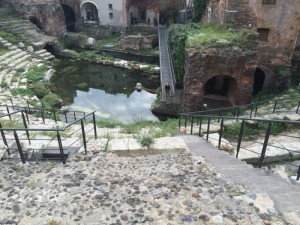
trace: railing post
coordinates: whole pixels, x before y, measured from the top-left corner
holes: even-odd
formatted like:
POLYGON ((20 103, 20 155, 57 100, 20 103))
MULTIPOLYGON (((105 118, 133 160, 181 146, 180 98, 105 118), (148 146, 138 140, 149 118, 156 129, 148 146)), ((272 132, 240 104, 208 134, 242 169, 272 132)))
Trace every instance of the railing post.
POLYGON ((250 107, 250 120, 252 118, 253 108, 253 104, 251 104, 250 107))
POLYGON ((96 125, 95 112, 93 112, 93 120, 94 130, 94 134, 96 140, 97 138, 97 129, 96 125))
POLYGON ((14 137, 17 145, 18 151, 20 155, 22 163, 25 164, 26 162, 25 157, 23 153, 21 145, 17 134, 16 130, 14 130, 14 137))
POLYGON ((296 180, 299 181, 300 175, 300 164, 297 172, 297 176, 296 180))
POLYGON ((27 109, 25 107, 25 114, 27 122, 29 123, 29 119, 27 109))
POLYGON ((11 122, 11 117, 9 109, 9 108, 6 104, 6 109, 10 120, 11 122))
POLYGON ((185 116, 185 129, 187 126, 187 116, 185 116))
POLYGON ((86 121, 86 117, 84 116, 86 116, 85 111, 84 113, 83 111, 84 121, 86 121))
POLYGON ((31 143, 28 129, 26 128, 28 128, 27 125, 25 117, 23 112, 21 112, 23 122, 24 126, 24 127, 26 130, 26 135, 28 139, 29 143, 30 145, 31 143))
POLYGON ((76 121, 76 114, 75 110, 73 114, 74 116, 74 121, 76 121))
POLYGON ((207 130, 207 135, 206 140, 208 143, 209 137, 210 123, 210 116, 208 119, 207 130))
MULTIPOLYGON (((1 134, 3 142, 7 147, 8 145, 5 135, 4 131, 1 129, 3 128, 1 122, 0 124, 1 134)), ((8 155, 10 155, 10 152, 8 148, 7 149, 8 155)))
POLYGON ((219 135, 218 149, 220 149, 221 143, 223 132, 224 118, 222 118, 221 121, 219 135))
POLYGON ((263 163, 267 147, 269 138, 271 131, 272 124, 270 121, 269 124, 267 128, 264 142, 262 152, 261 151, 260 163, 259 167, 261 168, 263 163))
POLYGON ((236 121, 238 121, 239 111, 239 107, 236 107, 235 109, 235 113, 236 121))
POLYGON ((62 160, 63 164, 66 164, 66 161, 64 156, 64 152, 61 140, 61 137, 58 130, 57 132, 57 136, 58 144, 60 152, 60 153, 62 160))
POLYGON ((296 112, 296 114, 298 114, 300 106, 300 102, 299 100, 296 112))
POLYGON ((200 117, 199 126, 199 136, 201 136, 202 122, 202 117, 200 117))
POLYGON ((67 112, 64 112, 65 120, 66 123, 68 123, 67 116, 67 112))
POLYGON ((274 114, 277 106, 277 101, 276 99, 273 110, 273 114, 274 114))
POLYGON ((44 111, 42 108, 41 110, 40 110, 43 121, 43 124, 45 124, 44 111))
POLYGON ((254 117, 255 116, 256 118, 258 108, 258 104, 256 104, 255 109, 254 117))
POLYGON ((179 116, 179 120, 178 123, 179 127, 179 131, 180 131, 181 123, 181 116, 179 116))
POLYGON ((81 118, 81 125, 82 133, 83 143, 85 151, 85 154, 87 154, 87 150, 86 139, 85 133, 83 120, 81 118))
POLYGON ((53 112, 55 123, 57 123, 56 110, 54 108, 53 112))
POLYGON ((237 149, 236 158, 238 158, 239 153, 242 139, 243 135, 245 121, 243 120, 242 119, 241 128, 240 126, 240 131, 238 140, 237 149))
POLYGON ((194 133, 193 132, 193 123, 194 117, 192 115, 191 124, 191 133, 190 134, 194 133))
POLYGON ((10 100, 13 110, 14 108, 13 101, 11 97, 10 96, 10 100))

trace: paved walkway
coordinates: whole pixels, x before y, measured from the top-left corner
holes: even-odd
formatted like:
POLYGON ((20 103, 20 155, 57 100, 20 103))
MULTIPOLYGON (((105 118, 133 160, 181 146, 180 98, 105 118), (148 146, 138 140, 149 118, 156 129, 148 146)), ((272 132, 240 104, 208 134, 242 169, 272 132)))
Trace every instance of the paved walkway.
POLYGON ((190 150, 198 155, 203 156, 207 161, 213 165, 219 173, 238 183, 240 183, 248 187, 250 191, 257 193, 267 193, 273 201, 276 209, 281 213, 295 212, 300 210, 300 185, 295 185, 291 184, 286 180, 274 174, 267 174, 262 170, 258 168, 253 168, 253 166, 234 158, 226 153, 217 149, 203 139, 196 136, 188 135, 181 135, 190 150))

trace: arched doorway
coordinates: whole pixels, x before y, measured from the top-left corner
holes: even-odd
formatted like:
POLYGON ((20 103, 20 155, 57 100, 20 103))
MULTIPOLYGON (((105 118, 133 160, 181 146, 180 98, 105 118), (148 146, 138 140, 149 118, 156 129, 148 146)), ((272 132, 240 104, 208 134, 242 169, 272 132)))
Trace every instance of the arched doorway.
POLYGON ((82 4, 80 8, 81 10, 81 17, 82 17, 84 21, 93 21, 98 22, 99 20, 98 14, 98 10, 95 4, 94 4, 90 2, 86 2, 82 4))
POLYGON ((76 19, 74 10, 69 6, 64 4, 62 4, 63 12, 64 10, 65 20, 67 31, 73 32, 75 31, 75 27, 76 19))
POLYGON ((52 54, 56 53, 55 52, 55 50, 53 46, 47 43, 44 48, 46 51, 51 53, 52 54))
POLYGON ((258 93, 263 90, 264 83, 265 79, 265 75, 264 71, 259 68, 258 67, 255 71, 254 77, 253 90, 253 95, 257 94, 258 93))
POLYGON ((209 108, 214 108, 225 107, 233 105, 236 103, 236 94, 238 90, 238 88, 237 83, 235 79, 229 76, 225 75, 217 75, 207 80, 204 86, 204 103, 208 103, 207 104, 209 108))
POLYGON ((34 16, 30 16, 29 19, 30 22, 36 25, 39 29, 43 30, 42 24, 38 18, 34 16))

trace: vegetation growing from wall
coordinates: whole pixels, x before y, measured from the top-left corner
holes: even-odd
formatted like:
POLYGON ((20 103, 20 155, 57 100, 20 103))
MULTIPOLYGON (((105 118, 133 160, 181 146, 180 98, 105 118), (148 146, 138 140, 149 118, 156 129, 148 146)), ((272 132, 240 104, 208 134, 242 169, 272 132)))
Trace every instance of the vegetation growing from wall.
POLYGON ((198 22, 201 21, 203 14, 204 14, 207 7, 207 5, 209 1, 210 0, 193 0, 194 9, 193 20, 194 22, 198 22))
POLYGON ((197 48, 201 49, 213 47, 214 48, 223 48, 227 47, 234 46, 236 51, 244 51, 249 54, 253 54, 251 50, 257 46, 256 35, 255 33, 247 30, 239 31, 241 32, 236 31, 228 30, 226 26, 211 23, 203 24, 189 23, 184 25, 180 24, 173 24, 169 27, 168 31, 169 37, 169 41, 173 63, 176 80, 180 87, 183 83, 183 77, 185 72, 184 68, 185 58, 185 48, 197 48))

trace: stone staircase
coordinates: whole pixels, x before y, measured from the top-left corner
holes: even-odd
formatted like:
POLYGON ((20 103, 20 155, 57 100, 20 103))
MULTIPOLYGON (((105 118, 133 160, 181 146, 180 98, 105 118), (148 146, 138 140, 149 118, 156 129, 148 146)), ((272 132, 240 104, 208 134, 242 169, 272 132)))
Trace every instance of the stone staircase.
MULTIPOLYGON (((184 139, 189 149, 197 155, 203 157, 216 168, 219 173, 227 177, 237 183, 240 183, 248 187, 252 192, 270 196, 276 209, 282 214, 299 212, 300 185, 293 185, 286 180, 274 174, 270 174, 260 169, 256 168, 238 159, 233 158, 228 154, 223 151, 218 150, 209 143, 208 143, 202 138, 190 135, 180 135, 180 137, 184 139)), ((257 195, 253 197, 257 198, 257 195)))
POLYGON ((45 35, 35 24, 31 23, 28 19, 24 19, 18 15, 18 14, 13 8, 8 6, 4 7, 0 7, 0 28, 5 31, 13 34, 21 38, 23 42, 27 42, 30 45, 34 46, 35 48, 39 48, 43 47, 44 43, 56 41, 56 38, 45 35))
POLYGON ((36 51, 32 50, 26 50, 13 45, 7 41, 0 37, 0 45, 9 49, 9 52, 1 56, 0 57, 0 83, 5 82, 9 88, 15 88, 26 87, 26 78, 22 77, 22 76, 15 79, 13 78, 17 73, 17 71, 21 71, 25 72, 29 70, 30 66, 34 65, 43 64, 49 64, 50 61, 56 57, 44 49, 36 51))

